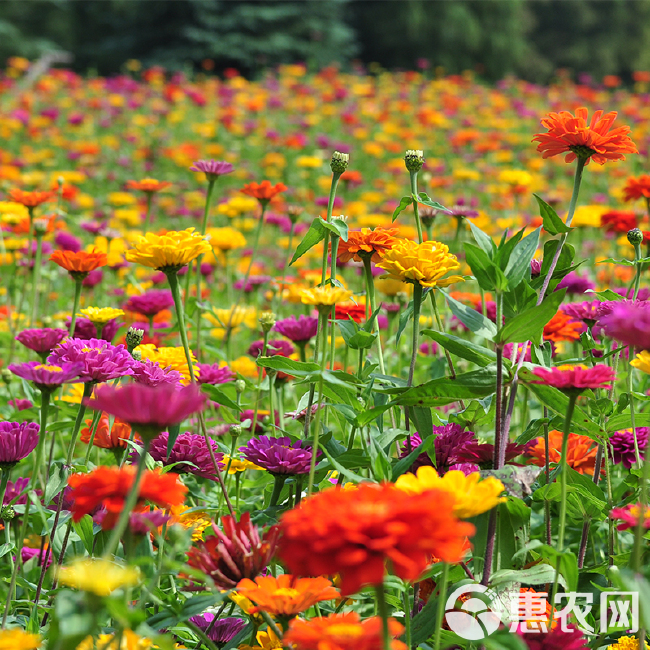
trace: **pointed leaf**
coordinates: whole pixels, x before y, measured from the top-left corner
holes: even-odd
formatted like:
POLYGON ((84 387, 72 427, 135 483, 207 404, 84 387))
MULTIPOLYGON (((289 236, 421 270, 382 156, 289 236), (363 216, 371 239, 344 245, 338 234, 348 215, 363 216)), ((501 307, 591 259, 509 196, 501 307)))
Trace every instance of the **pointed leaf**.
POLYGON ((551 235, 563 234, 569 232, 573 229, 567 226, 557 214, 555 210, 542 199, 538 195, 534 194, 540 209, 540 215, 542 216, 544 229, 551 235))

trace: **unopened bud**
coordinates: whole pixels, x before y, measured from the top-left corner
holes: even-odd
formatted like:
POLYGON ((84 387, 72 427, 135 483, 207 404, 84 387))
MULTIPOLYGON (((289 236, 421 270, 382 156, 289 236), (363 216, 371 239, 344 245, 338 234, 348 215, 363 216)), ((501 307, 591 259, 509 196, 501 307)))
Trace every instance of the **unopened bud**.
POLYGON ((0 518, 4 521, 10 521, 14 519, 16 515, 16 513, 13 507, 9 505, 3 507, 0 511, 0 518))
POLYGON ((348 216, 344 215, 332 215, 331 219, 333 220, 340 221, 347 223, 348 219, 348 216))
POLYGON ((644 236, 642 231, 638 227, 633 229, 629 230, 627 234, 627 238, 630 243, 635 246, 639 245, 643 242, 644 236))
POLYGON ((135 328, 130 326, 127 332, 126 337, 127 350, 131 353, 133 353, 134 348, 138 347, 142 342, 144 335, 144 330, 135 328))
POLYGON ((263 331, 268 332, 272 329, 275 324, 276 320, 275 314, 271 311, 265 311, 261 313, 258 319, 263 331))
POLYGON ((60 175, 57 179, 57 183, 60 189, 63 186, 65 181, 63 177, 61 176, 60 175))
POLYGON ((234 382, 235 388, 237 393, 241 393, 240 394, 244 392, 246 388, 246 383, 244 380, 240 379, 234 382))
POLYGON ((340 174, 344 173, 347 169, 349 164, 349 154, 342 153, 337 151, 335 151, 332 155, 330 166, 333 173, 340 174))
POLYGON ((140 361, 142 360, 142 354, 140 350, 134 349, 131 353, 133 359, 140 361))
POLYGON ((0 372, 2 379, 4 383, 8 384, 12 381, 13 377, 13 373, 6 368, 3 368, 0 372))
POLYGON ((295 225, 298 222, 299 218, 303 211, 302 207, 295 205, 291 205, 287 207, 287 213, 291 223, 295 225))
POLYGON ((36 219, 33 223, 34 232, 36 236, 42 236, 46 234, 48 225, 47 221, 42 219, 36 219))
POLYGON ((230 435, 234 437, 235 438, 239 437, 242 433, 242 426, 239 424, 232 424, 230 428, 230 435))
POLYGON ((422 150, 407 150, 404 158, 406 167, 409 172, 418 172, 422 167, 425 161, 424 156, 422 150))

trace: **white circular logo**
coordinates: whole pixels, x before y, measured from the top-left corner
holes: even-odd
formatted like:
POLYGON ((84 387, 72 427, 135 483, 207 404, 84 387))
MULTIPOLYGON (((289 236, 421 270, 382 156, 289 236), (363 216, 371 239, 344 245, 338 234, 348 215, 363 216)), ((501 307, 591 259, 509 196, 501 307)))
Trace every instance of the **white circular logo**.
POLYGON ((499 615, 493 611, 483 598, 471 597, 464 600, 460 609, 455 609, 456 603, 460 597, 473 593, 486 594, 486 600, 492 601, 492 592, 487 587, 477 584, 468 584, 457 588, 449 596, 446 602, 446 608, 445 618, 450 629, 461 638, 472 641, 481 640, 491 635, 497 630, 501 622, 499 615))

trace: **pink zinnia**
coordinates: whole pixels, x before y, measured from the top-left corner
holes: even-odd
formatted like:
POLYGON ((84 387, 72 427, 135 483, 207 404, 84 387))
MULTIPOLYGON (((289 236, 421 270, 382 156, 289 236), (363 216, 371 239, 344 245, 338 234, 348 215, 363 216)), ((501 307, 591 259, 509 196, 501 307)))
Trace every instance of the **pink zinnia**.
POLYGON ((0 467, 12 467, 31 453, 36 447, 38 443, 40 426, 35 423, 21 422, 0 422, 0 467))
POLYGON ((598 320, 598 324, 607 336, 616 340, 628 346, 644 350, 650 350, 650 303, 646 301, 621 301, 608 303, 608 312, 598 320))
MULTIPOLYGON (((621 520, 621 523, 616 527, 620 531, 624 531, 632 528, 636 528, 638 524, 641 511, 641 503, 636 503, 634 504, 627 504, 626 506, 612 509, 610 513, 610 518, 616 520, 621 520)), ((643 527, 646 529, 650 528, 650 508, 646 507, 645 515, 643 523, 643 527)))
POLYGON ((579 366, 565 366, 550 368, 536 367, 533 372, 540 380, 531 383, 549 385, 564 391, 576 391, 580 392, 587 389, 609 388, 616 377, 615 371, 607 365, 600 364, 590 368, 579 366))
POLYGON ((67 334, 66 330, 58 328, 40 328, 36 329, 25 329, 14 338, 29 349, 41 355, 49 352, 59 344, 67 334))
POLYGON ((117 388, 106 384, 95 391, 95 398, 85 402, 89 408, 107 413, 126 422, 145 439, 151 440, 171 426, 179 424, 189 416, 204 409, 208 398, 195 383, 179 389, 169 383, 153 387, 133 383, 117 388))
POLYGON ((149 317, 154 316, 162 311, 173 307, 174 303, 171 291, 168 289, 152 289, 141 295, 132 296, 124 305, 124 310, 134 312, 149 317))
POLYGON ((236 379, 236 374, 231 371, 227 365, 220 365, 219 363, 211 364, 206 364, 198 363, 197 365, 199 369, 199 376, 197 381, 201 384, 206 384, 213 385, 227 383, 236 379))
POLYGON ((215 181, 219 176, 232 173, 234 169, 232 164, 228 162, 211 159, 212 160, 201 160, 195 161, 190 169, 192 171, 205 173, 208 181, 215 181))
POLYGON ((34 361, 20 364, 10 364, 8 368, 12 373, 28 381, 32 381, 39 390, 47 392, 51 392, 65 383, 76 382, 81 381, 80 376, 83 371, 83 364, 79 363, 71 363, 64 361, 59 365, 44 365, 34 361))

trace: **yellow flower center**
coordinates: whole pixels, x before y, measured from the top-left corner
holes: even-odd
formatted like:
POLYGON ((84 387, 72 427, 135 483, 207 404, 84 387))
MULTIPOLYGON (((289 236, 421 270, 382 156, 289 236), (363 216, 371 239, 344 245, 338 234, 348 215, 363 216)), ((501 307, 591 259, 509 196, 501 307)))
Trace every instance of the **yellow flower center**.
POLYGON ((357 638, 363 635, 363 630, 360 625, 344 624, 343 623, 334 625, 327 627, 328 635, 342 638, 357 638))
POLYGON ((48 365, 40 364, 34 367, 34 368, 38 370, 45 370, 53 372, 62 372, 62 368, 57 366, 52 365, 48 365))
POLYGON ((273 595, 277 597, 283 597, 289 599, 293 599, 299 597, 300 593, 297 589, 286 587, 279 589, 275 591, 273 595))

